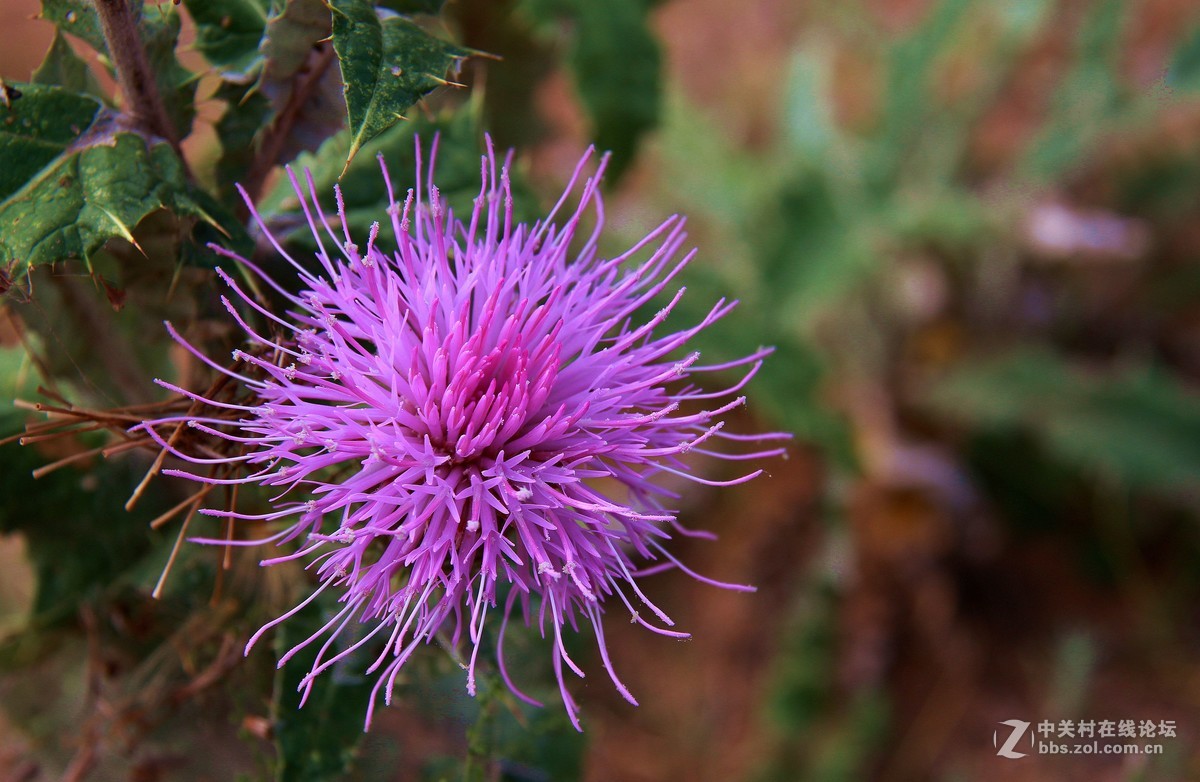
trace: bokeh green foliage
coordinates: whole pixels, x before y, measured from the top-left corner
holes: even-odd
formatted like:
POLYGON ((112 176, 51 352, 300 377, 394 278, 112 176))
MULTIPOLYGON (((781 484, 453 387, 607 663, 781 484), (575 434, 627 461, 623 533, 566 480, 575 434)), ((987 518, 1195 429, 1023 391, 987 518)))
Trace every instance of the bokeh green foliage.
MULTIPOLYGON (((1190 103, 1195 41, 1184 42, 1167 79, 1177 90, 1132 88, 1118 70, 1129 8, 1119 1, 1090 4, 1079 21, 1069 63, 1054 89, 1042 124, 985 189, 971 159, 972 135, 1031 46, 1058 20, 1052 3, 1037 0, 998 4, 945 0, 934 5, 912 32, 882 48, 872 90, 882 96, 866 127, 846 128, 834 120, 833 49, 828 39, 814 34, 800 41, 781 96, 782 117, 775 144, 757 156, 735 148, 687 105, 675 106, 661 145, 667 171, 687 179, 672 195, 734 236, 737 263, 698 269, 693 279, 703 288, 730 288, 753 309, 734 331, 744 343, 710 345, 712 352, 733 355, 755 340, 776 345, 784 356, 764 366, 761 394, 771 409, 826 450, 839 451, 845 428, 813 426, 832 409, 816 390, 853 373, 884 380, 909 357, 897 351, 912 326, 891 298, 900 283, 895 272, 911 259, 930 262, 958 297, 1005 295, 978 285, 985 267, 1009 263, 1018 273, 1034 265, 1021 221, 1030 207, 1059 196, 1116 133, 1149 132, 1168 107, 1190 103), (976 78, 964 99, 946 99, 938 85, 950 59, 966 57, 976 78), (690 164, 699 154, 715 161, 701 168, 690 164), (987 42, 967 55, 962 50, 982 37, 987 42)), ((1091 360, 1066 339, 1071 312, 1064 308, 1046 328, 973 321, 980 313, 964 312, 967 346, 953 361, 902 389, 901 403, 926 407, 975 427, 1020 427, 1046 440, 1050 448, 1084 469, 1096 468, 1141 488, 1162 488, 1200 470, 1200 455, 1185 446, 1200 419, 1188 383, 1151 355, 1132 354, 1114 361, 1091 360), (1096 419, 1093 425, 1071 424, 1071 415, 1096 419)), ((1052 294, 1051 307, 1070 304, 1071 285, 1090 271, 1081 263, 1052 294)), ((1172 194, 1176 206, 1194 204, 1199 185, 1194 178, 1172 194)), ((848 40, 873 40, 856 21, 843 33, 848 40)), ((1170 283, 1154 277, 1141 294, 1161 293, 1170 283)), ((1020 302, 998 298, 982 304, 1011 311, 1020 302)), ((1191 291, 1190 271, 1183 267, 1174 278, 1191 291)))
MULTIPOLYGON (((686 281, 692 290, 730 292, 744 303, 728 331, 699 336, 704 353, 730 359, 757 343, 777 346, 753 387, 753 404, 793 431, 834 469, 827 502, 835 520, 845 513, 846 487, 888 481, 864 444, 878 435, 880 417, 900 432, 903 444, 935 447, 947 471, 1015 535, 1064 535, 1079 555, 1073 565, 1103 588, 1146 589, 1140 551, 1172 528, 1185 571, 1200 543, 1193 532, 1200 474, 1198 368, 1167 346, 1171 319, 1195 317, 1196 264, 1166 259, 1167 248, 1149 240, 1127 259, 1086 248, 1060 255, 1041 246, 1031 224, 1039 209, 1077 199, 1081 223, 1102 212, 1128 232, 1167 233, 1200 205, 1197 150, 1190 145, 1158 150, 1136 164, 1113 163, 1110 151, 1120 139, 1154 139, 1170 113, 1195 108, 1200 80, 1200 19, 1179 36, 1162 83, 1137 86, 1126 71, 1136 4, 1105 0, 1073 8, 1045 0, 998 3, 939 0, 901 34, 885 32, 859 4, 810 12, 781 87, 774 137, 754 151, 730 141, 721 119, 673 95, 656 151, 666 183, 657 196, 693 215, 715 241, 720 263, 699 262, 686 281), (1002 159, 981 161, 979 130, 998 121, 995 114, 1048 37, 1064 42, 1053 80, 1038 86, 1044 111, 1002 159), (931 281, 939 302, 932 314, 910 303, 907 286, 931 281), (1121 283, 1126 287, 1110 310, 1089 300, 1092 291, 1121 283), (854 82, 834 79, 848 58, 859 63, 854 82), (1181 514, 1190 521, 1182 531, 1172 523, 1181 514)), ((761 780, 855 779, 881 771, 877 763, 888 752, 889 694, 880 682, 850 693, 837 681, 836 638, 849 585, 838 579, 808 580, 796 592, 797 617, 784 632, 764 721, 778 731, 774 754, 763 763, 761 780), (833 761, 840 741, 847 741, 849 766, 833 761)), ((933 495, 945 490, 941 476, 914 474, 933 495)), ((958 496, 939 497, 958 514, 958 496)))

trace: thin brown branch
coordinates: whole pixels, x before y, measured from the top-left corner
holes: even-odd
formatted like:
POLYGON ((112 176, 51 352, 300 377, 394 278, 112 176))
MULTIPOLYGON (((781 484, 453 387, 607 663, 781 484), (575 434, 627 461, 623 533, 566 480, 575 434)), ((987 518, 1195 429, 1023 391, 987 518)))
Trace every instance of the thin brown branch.
POLYGON ((31 472, 35 479, 39 479, 67 465, 93 457, 101 454, 107 446, 101 446, 76 453, 36 469, 31 472))
POLYGON ((283 108, 265 132, 255 158, 242 185, 251 201, 257 201, 268 176, 278 163, 283 149, 306 103, 318 88, 326 72, 336 58, 332 44, 327 41, 320 44, 310 57, 310 66, 296 77, 293 90, 283 108))
POLYGON ((171 699, 173 703, 182 703, 190 700, 203 691, 221 682, 228 673, 238 666, 243 657, 240 646, 232 634, 227 634, 222 637, 221 645, 215 657, 207 667, 201 671, 187 684, 172 694, 171 699))
POLYGON ((152 593, 154 599, 160 598, 168 576, 174 564, 191 523, 199 507, 202 497, 189 500, 191 506, 181 526, 165 566, 152 593))
MULTIPOLYGON (((18 441, 23 445, 45 440, 54 439, 68 435, 75 431, 89 431, 103 427, 99 425, 89 428, 77 428, 85 422, 78 420, 65 421, 60 419, 56 419, 36 424, 27 424, 25 430, 0 439, 0 447, 18 441)), ((30 403, 21 404, 24 400, 17 399, 13 401, 13 406, 19 409, 33 409, 30 403)))
POLYGON ((110 445, 103 449, 101 453, 106 459, 124 452, 140 448, 144 448, 151 447, 153 443, 152 438, 146 437, 140 437, 138 438, 132 438, 110 445))
POLYGON ((190 506, 196 509, 213 488, 213 485, 207 485, 172 508, 165 512, 155 519, 149 524, 150 528, 157 529, 165 524, 181 512, 190 506))
POLYGON ((101 422, 107 425, 115 425, 125 422, 139 423, 144 420, 144 416, 134 415, 120 412, 121 408, 104 411, 98 411, 85 408, 73 407, 60 407, 38 402, 32 402, 18 398, 13 400, 13 406, 20 409, 43 413, 53 420, 47 423, 53 423, 58 426, 69 426, 82 421, 92 421, 101 422))
POLYGON ((39 384, 36 389, 39 394, 55 401, 64 406, 70 406, 69 401, 63 396, 56 391, 39 384))
MULTIPOLYGON (((232 558, 233 548, 232 543, 234 536, 234 517, 230 516, 228 519, 226 540, 227 542, 224 548, 222 563, 222 570, 230 570, 232 566, 232 558)), ((232 513, 236 511, 240 486, 237 484, 232 484, 227 505, 228 510, 232 513)))
POLYGON ((164 138, 179 152, 179 140, 176 129, 167 113, 153 73, 150 69, 133 10, 127 0, 93 0, 116 72, 118 85, 127 104, 127 110, 140 128, 148 133, 164 138))
MULTIPOLYGON (((0 312, 3 312, 10 326, 17 335, 26 355, 36 368, 40 377, 45 379, 49 383, 53 383, 54 374, 50 369, 47 362, 27 333, 22 319, 15 314, 10 307, 4 307, 0 312)), ((31 269, 25 272, 29 280, 30 292, 32 294, 32 273, 31 269)), ((39 391, 43 388, 39 385, 39 391)))
MULTIPOLYGON (((125 505, 125 510, 132 510, 142 495, 152 479, 159 471, 164 463, 169 451, 177 442, 183 432, 185 423, 181 420, 174 428, 166 443, 166 447, 160 449, 152 465, 137 486, 125 505)), ((229 378, 225 375, 221 375, 208 389, 203 396, 209 398, 214 398, 226 385, 229 378)), ((201 399, 191 400, 185 415, 189 417, 199 412, 203 405, 201 399)))
POLYGON ((46 434, 31 434, 27 432, 0 440, 0 446, 17 441, 23 446, 45 441, 60 439, 66 437, 107 428, 102 424, 96 423, 80 425, 75 422, 68 423, 54 420, 52 429, 56 430, 46 434), (71 428, 62 428, 67 426, 71 428))
MULTIPOLYGON (((133 509, 153 478, 161 469, 170 450, 174 446, 184 430, 185 423, 181 420, 174 428, 164 447, 159 450, 151 466, 135 488, 132 494, 125 504, 125 508, 128 512, 133 509)), ((187 413, 188 416, 194 415, 200 408, 202 403, 197 400, 192 402, 187 413)))

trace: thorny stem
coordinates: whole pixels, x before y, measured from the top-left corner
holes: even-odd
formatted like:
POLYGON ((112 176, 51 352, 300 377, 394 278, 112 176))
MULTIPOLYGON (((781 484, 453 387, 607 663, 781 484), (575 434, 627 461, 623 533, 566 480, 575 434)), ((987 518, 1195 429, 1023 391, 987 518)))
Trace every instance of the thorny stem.
POLYGON ((93 0, 116 72, 118 85, 128 106, 128 111, 142 130, 167 140, 180 153, 177 131, 169 117, 147 59, 134 14, 127 0, 93 0))
POLYGON ((294 87, 284 106, 274 121, 265 131, 258 151, 243 184, 247 194, 252 201, 257 201, 268 176, 278 162, 284 147, 305 105, 313 93, 319 86, 325 74, 335 59, 335 51, 330 43, 326 42, 319 45, 310 56, 305 69, 296 77, 294 87))

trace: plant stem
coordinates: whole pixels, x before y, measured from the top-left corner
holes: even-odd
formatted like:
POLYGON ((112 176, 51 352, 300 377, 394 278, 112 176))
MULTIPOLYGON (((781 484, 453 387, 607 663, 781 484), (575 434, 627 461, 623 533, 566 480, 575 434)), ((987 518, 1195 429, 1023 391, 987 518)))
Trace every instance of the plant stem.
POLYGON ((326 72, 335 59, 335 51, 330 43, 326 42, 319 45, 310 56, 306 68, 295 78, 292 92, 273 123, 266 129, 254 160, 246 177, 243 181, 243 186, 251 200, 257 201, 268 176, 278 162, 284 146, 302 110, 314 91, 318 89, 326 72))
POLYGON ((490 680, 482 679, 479 700, 479 714, 475 721, 467 730, 468 753, 463 766, 462 782, 482 782, 489 777, 489 770, 493 765, 495 721, 497 706, 494 696, 494 689, 490 680))
POLYGON ((176 130, 167 113, 154 76, 149 66, 134 14, 127 0, 93 0, 116 72, 117 80, 128 111, 140 129, 148 133, 164 138, 179 152, 179 141, 176 130))

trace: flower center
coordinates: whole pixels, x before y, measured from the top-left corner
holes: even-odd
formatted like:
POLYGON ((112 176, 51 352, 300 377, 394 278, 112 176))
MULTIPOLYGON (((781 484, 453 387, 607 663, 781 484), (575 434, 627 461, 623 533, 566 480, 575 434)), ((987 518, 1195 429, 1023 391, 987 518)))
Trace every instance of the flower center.
POLYGON ((474 460, 484 455, 494 455, 545 417, 544 407, 552 391, 559 367, 559 344, 548 335, 529 347, 521 334, 509 334, 488 351, 479 351, 468 341, 453 359, 448 359, 443 373, 440 357, 436 355, 428 377, 429 392, 418 410, 433 443, 456 463, 474 460))

